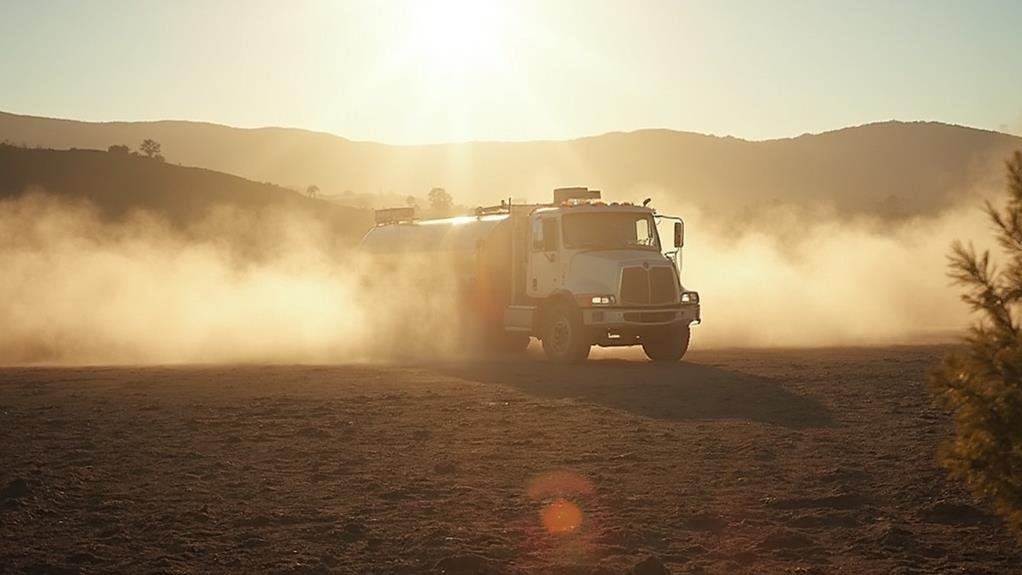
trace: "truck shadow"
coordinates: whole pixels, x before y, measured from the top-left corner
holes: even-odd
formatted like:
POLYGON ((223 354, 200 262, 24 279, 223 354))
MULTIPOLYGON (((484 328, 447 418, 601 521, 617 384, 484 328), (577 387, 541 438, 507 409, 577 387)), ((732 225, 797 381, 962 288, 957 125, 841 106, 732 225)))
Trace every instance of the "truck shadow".
POLYGON ((539 361, 510 361, 478 362, 438 368, 445 375, 478 382, 504 385, 537 398, 560 399, 570 398, 646 417, 671 421, 736 419, 778 425, 790 428, 815 428, 832 426, 833 422, 828 409, 814 398, 791 391, 770 378, 686 362, 664 365, 607 359, 590 361, 580 365, 565 366, 539 361))

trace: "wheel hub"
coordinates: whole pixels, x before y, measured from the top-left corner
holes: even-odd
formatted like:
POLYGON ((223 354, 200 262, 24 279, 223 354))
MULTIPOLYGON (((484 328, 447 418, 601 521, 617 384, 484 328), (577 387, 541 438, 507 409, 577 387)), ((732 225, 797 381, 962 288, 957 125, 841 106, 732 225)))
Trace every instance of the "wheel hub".
POLYGON ((569 322, 564 318, 558 318, 552 326, 551 333, 551 346, 558 352, 563 352, 567 350, 570 341, 571 331, 569 322))

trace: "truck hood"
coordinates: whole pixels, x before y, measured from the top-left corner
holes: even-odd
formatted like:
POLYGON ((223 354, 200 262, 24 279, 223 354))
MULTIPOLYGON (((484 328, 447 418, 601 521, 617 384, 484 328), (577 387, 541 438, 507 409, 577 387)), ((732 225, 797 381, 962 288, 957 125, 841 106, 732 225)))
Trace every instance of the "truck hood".
POLYGON ((658 252, 647 250, 621 250, 582 251, 572 256, 565 271, 564 286, 574 294, 610 294, 619 295, 620 269, 641 265, 673 267, 673 262, 658 252))

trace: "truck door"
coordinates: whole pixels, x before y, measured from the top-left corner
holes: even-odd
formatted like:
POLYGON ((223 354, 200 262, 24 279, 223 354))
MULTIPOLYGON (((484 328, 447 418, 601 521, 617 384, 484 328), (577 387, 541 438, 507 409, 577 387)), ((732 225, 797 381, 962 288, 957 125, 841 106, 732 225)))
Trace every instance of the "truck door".
POLYGON ((561 276, 560 247, 561 243, 560 230, 560 222, 555 214, 534 216, 532 220, 532 229, 530 246, 527 285, 527 294, 531 297, 544 297, 561 287, 561 276))

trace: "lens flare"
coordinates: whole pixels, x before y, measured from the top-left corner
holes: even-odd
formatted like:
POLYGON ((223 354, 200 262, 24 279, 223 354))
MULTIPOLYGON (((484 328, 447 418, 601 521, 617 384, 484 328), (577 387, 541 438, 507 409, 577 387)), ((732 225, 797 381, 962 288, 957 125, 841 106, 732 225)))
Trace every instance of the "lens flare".
POLYGON ((561 498, 554 501, 544 507, 541 512, 540 517, 543 526, 549 534, 559 535, 573 532, 581 526, 583 519, 583 514, 580 508, 576 504, 565 499, 561 498))
POLYGON ((547 534, 562 535, 572 533, 579 529, 583 522, 584 513, 577 503, 573 501, 593 495, 595 490, 591 482, 577 473, 565 470, 546 473, 535 478, 530 484, 527 492, 530 498, 542 503, 539 514, 540 522, 547 534))
POLYGON ((541 499, 554 496, 592 495, 595 491, 594 487, 588 479, 572 471, 560 470, 546 473, 537 477, 531 481, 528 487, 528 496, 533 499, 541 499))

